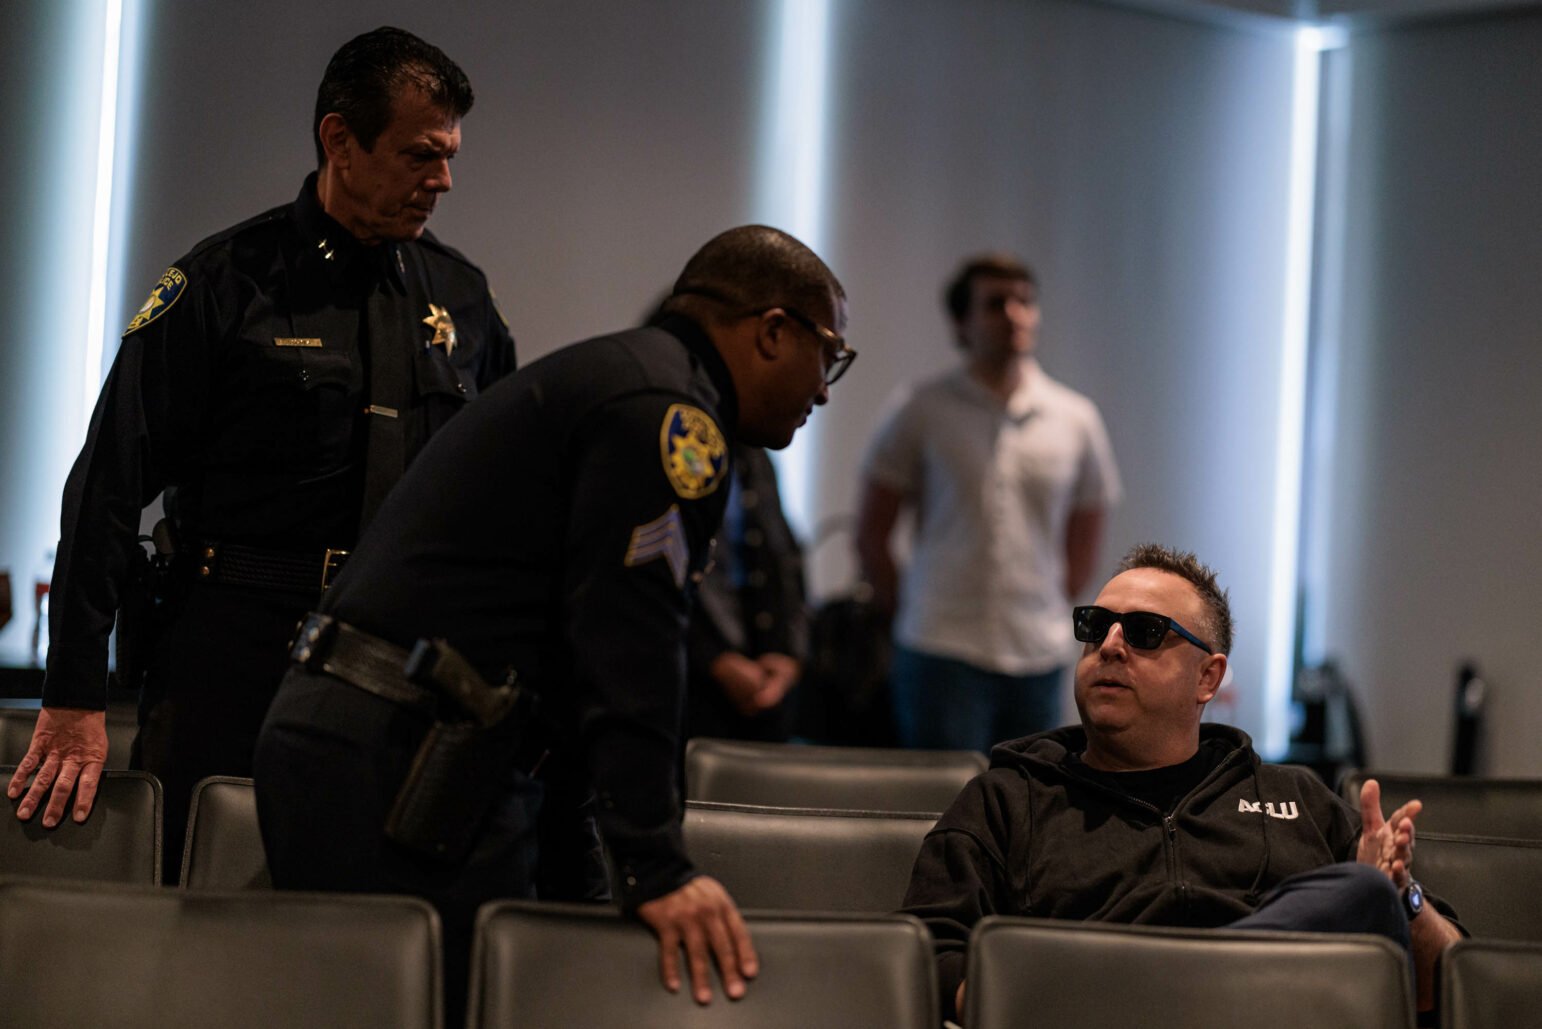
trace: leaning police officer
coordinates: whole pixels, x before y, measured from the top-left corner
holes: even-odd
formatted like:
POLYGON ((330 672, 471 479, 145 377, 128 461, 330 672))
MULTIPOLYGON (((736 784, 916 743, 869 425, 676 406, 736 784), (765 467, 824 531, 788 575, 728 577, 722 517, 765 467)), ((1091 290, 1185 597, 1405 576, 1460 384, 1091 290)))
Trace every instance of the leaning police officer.
POLYGON ((683 849, 677 765, 685 675, 684 643, 694 581, 701 575, 728 495, 733 441, 784 448, 854 355, 839 336, 845 321, 844 289, 814 252, 779 230, 751 225, 721 233, 691 258, 655 323, 560 349, 500 384, 433 440, 386 503, 318 613, 304 625, 258 744, 255 784, 264 840, 275 884, 286 888, 409 892, 430 898, 444 916, 449 999, 461 996, 472 918, 479 903, 494 897, 570 897, 584 877, 568 874, 569 887, 545 885, 586 849, 575 818, 565 844, 535 826, 544 804, 576 812, 574 777, 595 789, 597 822, 613 859, 615 897, 660 937, 662 978, 672 991, 682 982, 677 950, 684 945, 695 998, 709 1001, 708 962, 715 959, 731 998, 757 970, 755 952, 733 902, 717 882, 697 874, 683 849))
POLYGON ((165 787, 168 878, 176 872, 191 785, 209 774, 249 775, 256 734, 283 668, 295 624, 316 602, 382 499, 429 437, 481 390, 514 367, 513 344, 480 271, 424 230, 437 199, 452 187, 449 166, 474 95, 463 71, 438 49, 404 31, 385 27, 350 40, 332 57, 318 91, 313 127, 319 170, 306 179, 295 200, 209 238, 168 269, 128 328, 67 485, 53 586, 45 705, 30 748, 7 792, 15 799, 33 768, 40 770, 17 813, 28 819, 50 793, 43 824, 56 825, 79 778, 73 817, 83 821, 91 807, 107 746, 104 719, 108 635, 119 607, 144 609, 130 593, 141 509, 164 490, 168 524, 157 542, 177 552, 153 617, 159 638, 133 640, 147 665, 134 763, 159 775, 165 787))

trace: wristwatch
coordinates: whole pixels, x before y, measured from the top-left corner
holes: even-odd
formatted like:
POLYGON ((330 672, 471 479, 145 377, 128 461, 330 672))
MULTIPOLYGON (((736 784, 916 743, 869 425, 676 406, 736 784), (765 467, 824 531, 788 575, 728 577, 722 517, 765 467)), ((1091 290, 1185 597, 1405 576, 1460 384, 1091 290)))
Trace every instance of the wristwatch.
POLYGON ((1425 909, 1425 900, 1421 884, 1411 878, 1400 894, 1404 910, 1408 919, 1411 923, 1425 909))

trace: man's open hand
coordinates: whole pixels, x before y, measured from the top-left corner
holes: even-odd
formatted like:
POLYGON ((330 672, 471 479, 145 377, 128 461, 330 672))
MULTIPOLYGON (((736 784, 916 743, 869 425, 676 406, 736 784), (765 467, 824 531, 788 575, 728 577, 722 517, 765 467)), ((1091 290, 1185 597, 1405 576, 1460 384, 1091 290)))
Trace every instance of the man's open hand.
POLYGON ((708 960, 715 960, 729 999, 740 999, 746 992, 745 980, 758 975, 758 960, 745 923, 732 899, 722 885, 710 877, 698 876, 681 888, 639 906, 636 915, 658 936, 661 980, 670 993, 680 990, 679 950, 684 946, 694 1000, 703 1005, 710 1003, 712 993, 708 960))

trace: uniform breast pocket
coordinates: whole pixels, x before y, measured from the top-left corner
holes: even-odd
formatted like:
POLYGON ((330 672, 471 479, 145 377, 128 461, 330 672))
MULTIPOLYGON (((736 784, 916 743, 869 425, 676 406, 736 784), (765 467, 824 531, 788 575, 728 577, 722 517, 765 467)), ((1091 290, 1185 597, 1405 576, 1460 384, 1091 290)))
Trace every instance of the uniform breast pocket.
POLYGON ((346 461, 357 409, 362 402, 362 372, 349 352, 319 347, 286 347, 269 344, 246 347, 236 375, 242 388, 237 389, 222 432, 227 452, 265 463, 267 458, 294 467, 327 469, 346 461))
POLYGON ((460 367, 438 347, 431 346, 419 350, 415 357, 415 377, 417 394, 426 416, 428 429, 431 433, 478 394, 473 369, 460 367))

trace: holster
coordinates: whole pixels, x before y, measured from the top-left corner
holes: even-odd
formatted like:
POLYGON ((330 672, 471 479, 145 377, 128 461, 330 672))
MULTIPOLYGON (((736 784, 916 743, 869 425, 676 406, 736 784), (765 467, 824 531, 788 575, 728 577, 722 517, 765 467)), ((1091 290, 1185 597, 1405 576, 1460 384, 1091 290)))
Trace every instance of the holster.
POLYGON ((115 676, 119 689, 140 693, 164 621, 162 607, 168 595, 171 563, 175 555, 169 522, 164 519, 155 528, 154 537, 141 537, 130 550, 115 623, 115 676), (148 542, 154 543, 154 553, 148 552, 143 545, 148 542))
POLYGON ((411 652, 322 613, 312 613, 300 625, 290 651, 292 660, 312 671, 327 674, 412 712, 433 717, 383 825, 387 837, 409 852, 452 865, 463 861, 473 847, 490 812, 505 792, 508 774, 515 768, 533 775, 545 754, 545 734, 537 721, 538 693, 511 672, 500 686, 489 685, 469 662, 444 640, 420 640, 411 652))
POLYGON ((504 780, 518 736, 507 727, 492 731, 469 719, 455 722, 435 721, 422 741, 385 823, 386 836, 410 852, 450 864, 461 863, 469 854, 489 814, 504 790, 504 780))
POLYGON ((450 864, 459 864, 469 855, 489 814, 505 791, 505 778, 511 768, 533 771, 527 755, 535 732, 536 696, 532 689, 511 679, 498 687, 489 686, 461 655, 442 640, 420 641, 403 667, 408 680, 436 691, 447 703, 421 743, 384 825, 388 838, 409 851, 450 864))

